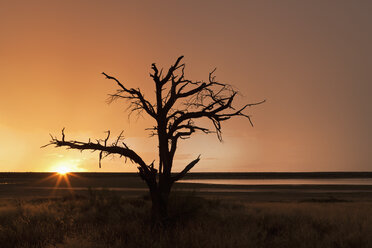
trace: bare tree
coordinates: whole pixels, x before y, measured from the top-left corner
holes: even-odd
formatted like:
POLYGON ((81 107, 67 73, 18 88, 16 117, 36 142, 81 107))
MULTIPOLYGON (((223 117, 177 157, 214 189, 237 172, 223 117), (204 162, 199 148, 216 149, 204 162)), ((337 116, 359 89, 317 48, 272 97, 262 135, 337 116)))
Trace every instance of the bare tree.
POLYGON ((129 100, 131 113, 137 111, 145 113, 156 121, 156 126, 149 128, 152 135, 158 137, 159 164, 155 167, 154 162, 147 164, 136 152, 132 150, 123 142, 122 133, 115 139, 113 143, 109 143, 110 131, 108 131, 106 139, 86 142, 65 140, 64 128, 61 138, 53 137, 48 145, 54 145, 58 147, 66 147, 71 149, 99 151, 99 165, 101 168, 101 159, 109 155, 118 155, 130 160, 138 165, 139 174, 148 186, 152 201, 152 215, 155 220, 163 220, 167 215, 167 204, 172 185, 178 180, 184 177, 200 160, 200 155, 184 167, 183 171, 176 173, 171 173, 179 139, 188 139, 194 132, 215 133, 221 142, 221 123, 233 117, 241 116, 247 118, 249 122, 253 126, 250 116, 244 112, 248 107, 260 104, 266 101, 247 104, 238 108, 234 107, 233 103, 238 93, 230 85, 222 83, 216 81, 214 75, 215 69, 210 74, 207 82, 199 81, 192 81, 185 78, 184 74, 185 64, 180 63, 184 56, 180 56, 164 75, 162 68, 159 72, 156 64, 152 64, 150 76, 155 83, 156 102, 152 103, 146 99, 140 89, 128 88, 117 79, 103 72, 106 79, 113 80, 119 88, 116 93, 110 95, 110 102, 121 98, 129 100), (196 123, 201 119, 211 120, 211 127, 196 123))

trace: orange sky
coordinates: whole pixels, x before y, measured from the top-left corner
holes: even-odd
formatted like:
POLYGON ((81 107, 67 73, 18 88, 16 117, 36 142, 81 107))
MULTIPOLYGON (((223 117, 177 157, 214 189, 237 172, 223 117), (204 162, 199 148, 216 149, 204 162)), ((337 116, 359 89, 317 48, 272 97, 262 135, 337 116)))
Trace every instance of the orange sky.
POLYGON ((123 128, 127 144, 150 162, 156 158, 156 139, 148 139, 148 133, 143 129, 152 124, 148 118, 127 118, 125 101, 106 105, 107 94, 114 92, 116 86, 99 73, 103 71, 118 78, 129 87, 140 87, 148 97, 154 93, 154 85, 149 76, 151 62, 156 62, 159 66, 168 67, 179 55, 185 55, 186 75, 190 79, 207 81, 208 73, 217 66, 217 80, 235 85, 242 93, 239 103, 268 99, 266 103, 251 110, 255 127, 251 128, 245 119, 236 119, 224 125, 224 142, 220 144, 215 136, 196 135, 190 140, 184 141, 178 151, 176 171, 201 153, 203 158, 192 171, 310 171, 371 170, 372 124, 370 96, 372 91, 372 4, 367 1, 263 1, 149 1, 81 1, 21 1, 13 0, 0 2, 0 171, 49 171, 65 165, 81 171, 135 171, 136 166, 119 159, 105 159, 102 170, 98 168, 98 154, 39 147, 49 142, 49 133, 59 135, 61 128, 66 127, 67 138, 84 139, 105 137, 104 131, 110 129, 117 135, 123 128))

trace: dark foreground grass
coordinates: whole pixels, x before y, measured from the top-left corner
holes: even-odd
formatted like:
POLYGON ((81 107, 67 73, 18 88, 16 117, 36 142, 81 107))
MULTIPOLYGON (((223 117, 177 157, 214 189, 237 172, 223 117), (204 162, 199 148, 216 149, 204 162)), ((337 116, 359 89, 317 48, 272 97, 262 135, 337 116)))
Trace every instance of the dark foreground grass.
POLYGON ((228 200, 215 200, 199 198, 193 194, 181 195, 176 193, 172 198, 170 205, 170 217, 166 226, 159 228, 152 228, 149 215, 150 203, 147 198, 122 198, 109 191, 95 191, 86 196, 80 196, 48 200, 16 201, 5 201, 0 207, 0 247, 8 248, 19 247, 72 247, 83 248, 124 247, 286 247, 328 247, 372 247, 372 203, 364 202, 320 202, 264 203, 250 203, 228 200))

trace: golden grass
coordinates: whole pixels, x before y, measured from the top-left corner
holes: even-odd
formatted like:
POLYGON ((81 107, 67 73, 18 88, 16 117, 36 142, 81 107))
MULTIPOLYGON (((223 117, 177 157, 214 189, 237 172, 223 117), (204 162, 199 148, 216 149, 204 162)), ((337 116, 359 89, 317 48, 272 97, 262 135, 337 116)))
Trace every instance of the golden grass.
POLYGON ((151 228, 149 212, 150 202, 145 198, 122 198, 109 191, 92 191, 89 196, 84 196, 46 200, 18 201, 8 201, 0 204, 0 247, 47 247, 92 248, 115 247, 287 247, 305 248, 310 247, 372 247, 372 202, 334 202, 320 203, 314 202, 252 203, 226 199, 222 200, 201 198, 191 194, 181 195, 176 193, 172 198, 170 204, 170 217, 166 226, 159 228, 151 228))

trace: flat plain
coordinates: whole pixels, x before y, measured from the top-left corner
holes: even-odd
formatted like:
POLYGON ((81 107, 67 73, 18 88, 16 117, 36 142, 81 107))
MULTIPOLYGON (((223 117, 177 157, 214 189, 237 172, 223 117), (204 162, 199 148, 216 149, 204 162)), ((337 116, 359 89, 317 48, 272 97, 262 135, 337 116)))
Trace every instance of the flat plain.
MULTIPOLYGON (((0 180, 0 247, 183 247, 372 247, 372 185, 218 185, 187 183, 175 184, 169 206, 169 219, 165 226, 152 228, 149 214, 151 205, 145 185, 136 174, 108 173, 79 173, 71 174, 66 177, 51 173, 1 173, 0 180)), ((331 180, 335 178, 369 178, 371 173, 329 173, 287 174, 265 173, 204 173, 200 174, 190 174, 189 179, 290 178, 327 178, 331 180)))

